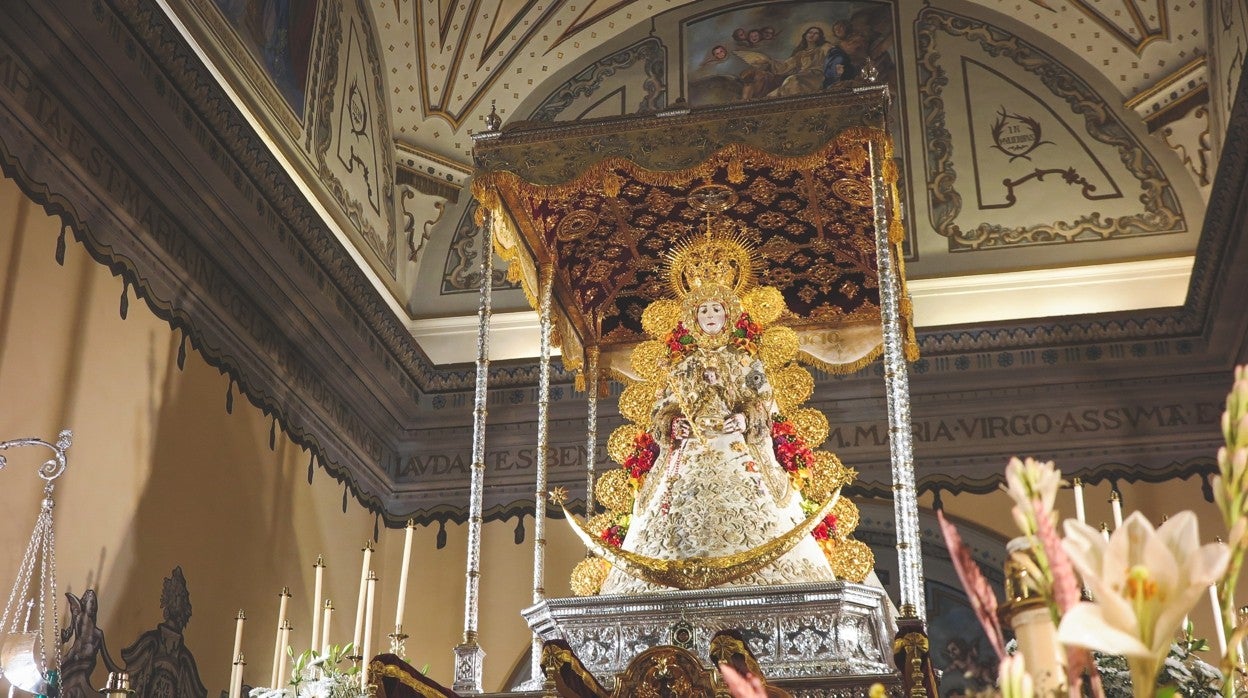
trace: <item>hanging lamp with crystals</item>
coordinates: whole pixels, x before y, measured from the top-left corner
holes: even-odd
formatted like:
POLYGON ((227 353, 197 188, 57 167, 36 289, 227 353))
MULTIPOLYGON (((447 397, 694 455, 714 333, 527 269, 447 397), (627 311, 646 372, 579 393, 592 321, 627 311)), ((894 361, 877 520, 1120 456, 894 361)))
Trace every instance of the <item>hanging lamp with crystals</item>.
MULTIPOLYGON (((62 430, 54 444, 33 437, 0 442, 0 451, 27 446, 42 446, 52 450, 55 455, 40 466, 37 474, 44 482, 42 503, 29 541, 19 566, 17 575, 0 618, 0 677, 16 689, 42 696, 56 695, 61 654, 59 620, 56 596, 56 568, 53 517, 53 492, 55 480, 67 470, 66 451, 73 441, 70 430, 62 430), (44 630, 50 626, 52 636, 48 639, 44 630)), ((0 452, 0 471, 6 467, 7 459, 0 452)))

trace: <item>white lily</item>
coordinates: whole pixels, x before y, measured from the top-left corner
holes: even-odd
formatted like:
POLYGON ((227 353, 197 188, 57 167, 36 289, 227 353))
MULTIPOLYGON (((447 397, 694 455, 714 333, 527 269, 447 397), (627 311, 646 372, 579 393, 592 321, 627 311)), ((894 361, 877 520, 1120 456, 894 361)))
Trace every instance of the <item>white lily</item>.
POLYGON ((998 682, 1001 698, 1035 698, 1033 679, 1026 670, 1024 659, 1021 654, 1007 656, 1000 662, 998 682))
POLYGON ((1059 639, 1064 643, 1127 657, 1137 695, 1150 694, 1173 637, 1188 612, 1202 598, 1207 588, 1221 577, 1229 561, 1229 548, 1223 543, 1200 544, 1197 516, 1188 510, 1175 515, 1157 529, 1139 512, 1132 513, 1106 542, 1100 531, 1074 520, 1065 521, 1065 550, 1097 601, 1080 603, 1064 614, 1059 629, 1059 639))
POLYGON ((1015 457, 1010 460, 1005 471, 1006 484, 1002 487, 1015 503, 1013 511, 1016 522, 1024 535, 1031 536, 1036 533, 1037 505, 1046 512, 1052 512, 1057 492, 1062 483, 1061 472, 1055 468, 1053 461, 1043 462, 1028 458, 1021 460, 1015 457))

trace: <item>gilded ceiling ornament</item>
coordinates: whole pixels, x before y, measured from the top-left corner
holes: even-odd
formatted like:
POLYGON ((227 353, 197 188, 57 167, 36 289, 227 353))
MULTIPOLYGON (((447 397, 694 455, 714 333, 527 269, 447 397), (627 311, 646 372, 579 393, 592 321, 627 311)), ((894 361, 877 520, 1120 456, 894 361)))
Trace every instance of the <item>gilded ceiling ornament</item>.
POLYGON ((864 181, 855 179, 843 178, 832 183, 832 193, 841 200, 854 205, 866 207, 873 205, 873 197, 871 189, 864 181))
POLYGON ((652 338, 662 340, 678 323, 682 311, 681 306, 677 301, 669 299, 658 299, 645 308, 642 315, 642 328, 652 338))
POLYGON ((662 381, 667 375, 669 368, 669 348, 665 343, 655 340, 640 343, 633 351, 630 357, 630 363, 635 372, 645 381, 662 381))
POLYGON ((799 342, 797 334, 793 329, 782 326, 775 326, 765 329, 760 342, 760 358, 769 369, 786 365, 796 357, 799 349, 799 342))
POLYGON ((742 298, 742 308, 749 313, 752 319, 762 325, 768 325, 778 320, 786 307, 785 301, 780 291, 773 286, 760 286, 747 291, 742 298))
POLYGON ((837 542, 828 555, 829 560, 834 571, 838 577, 856 583, 863 583, 874 568, 874 556, 869 546, 858 540, 848 539, 837 542))
POLYGON ((813 376, 805 368, 792 363, 780 369, 769 371, 769 375, 773 390, 774 397, 782 413, 788 413, 794 410, 811 397, 815 384, 813 376))
POLYGON ((619 398, 619 410, 621 415, 632 422, 643 425, 649 421, 651 407, 662 389, 662 385, 646 382, 640 382, 627 386, 619 398))
POLYGON ((655 584, 682 589, 703 589, 728 583, 753 573, 774 562, 792 549, 821 523, 838 501, 838 497, 829 500, 805 521, 784 534, 749 550, 718 557, 697 556, 681 559, 655 558, 607 545, 595 534, 587 530, 582 522, 563 506, 564 515, 572 525, 574 531, 592 552, 635 577, 655 584))
POLYGON ((713 183, 700 186, 692 190, 686 197, 690 207, 704 213, 722 213, 736 204, 739 199, 738 194, 731 188, 722 184, 713 183))
MULTIPOLYGON (((602 505, 614 512, 631 512, 635 496, 628 472, 621 468, 617 468, 606 472, 598 480, 595 486, 595 496, 602 505)), ((592 526, 590 530, 602 530, 592 526)))
POLYGON ((800 408, 785 416, 793 425, 799 437, 811 448, 817 447, 827 439, 829 432, 829 423, 825 415, 816 409, 808 408, 800 408))
POLYGON ((563 217, 556 226, 555 235, 560 242, 568 242, 582 238, 596 227, 599 221, 599 215, 591 211, 578 209, 563 217))
POLYGON ((590 596, 597 595, 610 570, 610 563, 599 557, 587 557, 578 563, 571 574, 571 590, 575 596, 590 596))
POLYGON ((609 437, 607 443, 607 455, 615 462, 622 465, 627 459, 633 449, 635 439, 642 430, 634 424, 625 424, 616 428, 609 437))

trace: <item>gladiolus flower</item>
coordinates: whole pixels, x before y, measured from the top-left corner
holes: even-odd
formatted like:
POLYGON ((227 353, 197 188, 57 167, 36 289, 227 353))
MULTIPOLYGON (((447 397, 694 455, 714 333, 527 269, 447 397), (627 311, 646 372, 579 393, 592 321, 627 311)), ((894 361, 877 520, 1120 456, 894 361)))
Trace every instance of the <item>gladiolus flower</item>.
POLYGON ((1017 458, 1012 458, 1008 464, 1005 473, 1006 483, 1003 488, 1015 503, 1014 518, 1024 534, 1030 537, 1036 533, 1037 509, 1041 509, 1047 513, 1051 513, 1058 488, 1062 485, 1061 472, 1054 467, 1053 462, 1040 462, 1031 458, 1021 461, 1017 458))

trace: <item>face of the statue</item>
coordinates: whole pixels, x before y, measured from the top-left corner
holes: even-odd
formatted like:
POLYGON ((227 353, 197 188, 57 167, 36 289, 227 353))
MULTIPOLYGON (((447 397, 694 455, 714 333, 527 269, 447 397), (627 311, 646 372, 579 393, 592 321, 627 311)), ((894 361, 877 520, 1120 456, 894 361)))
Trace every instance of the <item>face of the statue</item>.
POLYGON ((696 317, 699 326, 706 335, 717 335, 725 328, 726 318, 726 312, 722 302, 712 299, 698 305, 696 317))

